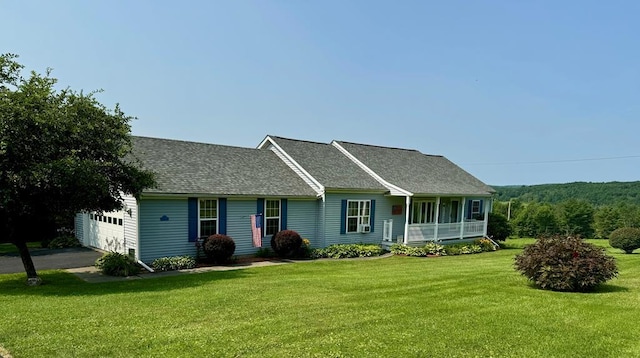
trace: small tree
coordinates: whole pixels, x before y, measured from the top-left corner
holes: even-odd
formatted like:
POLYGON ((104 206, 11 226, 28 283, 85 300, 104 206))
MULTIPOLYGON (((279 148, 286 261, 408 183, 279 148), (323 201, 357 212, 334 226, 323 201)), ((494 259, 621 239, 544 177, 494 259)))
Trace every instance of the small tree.
POLYGON ((504 241, 511 235, 512 231, 511 227, 508 222, 506 217, 501 214, 495 213, 489 213, 488 218, 488 223, 487 228, 488 234, 493 240, 500 241, 504 241))
POLYGON ((92 92, 87 95, 67 89, 59 91, 54 88, 57 79, 50 77, 50 70, 43 76, 33 71, 28 79, 21 76, 22 65, 16 62, 17 55, 5 54, 0 56, 0 222, 1 242, 11 242, 18 248, 27 276, 27 282, 34 285, 41 283, 26 244, 30 234, 30 229, 39 218, 72 218, 77 211, 112 211, 122 207, 122 194, 139 195, 143 189, 154 185, 153 173, 140 169, 131 154, 130 125, 131 117, 125 115, 117 105, 114 110, 109 110, 95 99, 92 92))
POLYGON ((640 228, 631 228, 628 227, 624 228, 620 228, 615 230, 610 234, 609 241, 610 245, 615 248, 622 249, 625 253, 630 254, 636 249, 640 248, 640 228))

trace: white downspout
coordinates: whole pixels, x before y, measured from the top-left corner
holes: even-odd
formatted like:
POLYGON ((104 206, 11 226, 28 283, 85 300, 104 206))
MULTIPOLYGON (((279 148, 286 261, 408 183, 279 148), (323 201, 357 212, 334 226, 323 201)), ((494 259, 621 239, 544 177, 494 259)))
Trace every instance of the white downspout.
POLYGON ((463 197, 462 204, 461 226, 460 233, 460 239, 463 239, 464 237, 465 218, 466 214, 466 201, 467 201, 466 197, 463 197))
POLYGON ((438 239, 438 232, 440 220, 440 208, 441 198, 439 195, 436 199, 436 215, 435 222, 434 237, 434 241, 438 239))

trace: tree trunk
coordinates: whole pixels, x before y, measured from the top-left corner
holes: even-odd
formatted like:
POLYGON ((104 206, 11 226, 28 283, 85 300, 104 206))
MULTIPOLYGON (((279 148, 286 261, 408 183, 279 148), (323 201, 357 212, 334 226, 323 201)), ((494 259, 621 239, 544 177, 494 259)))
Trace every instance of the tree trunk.
POLYGON ((40 285, 42 281, 38 275, 35 268, 33 261, 27 246, 26 242, 22 240, 16 240, 15 244, 18 249, 27 275, 27 285, 32 286, 40 285))

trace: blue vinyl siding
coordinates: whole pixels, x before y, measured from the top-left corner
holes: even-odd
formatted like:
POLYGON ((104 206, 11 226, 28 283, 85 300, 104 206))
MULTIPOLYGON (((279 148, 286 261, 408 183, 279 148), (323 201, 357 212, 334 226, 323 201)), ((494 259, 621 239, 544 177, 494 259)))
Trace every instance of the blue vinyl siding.
POLYGON ((406 220, 406 216, 405 197, 387 197, 389 207, 387 208, 385 212, 381 212, 377 215, 382 219, 380 220, 393 219, 392 235, 392 239, 395 241, 397 237, 404 234, 404 227, 406 220), (399 215, 391 215, 393 205, 398 205, 402 206, 402 213, 399 215))
POLYGON ((392 205, 397 204, 403 205, 404 197, 395 197, 385 196, 381 194, 369 194, 327 193, 325 197, 325 247, 334 244, 357 243, 368 243, 379 244, 382 240, 384 220, 390 219, 394 218, 393 229, 394 235, 402 235, 404 231, 404 215, 400 215, 392 216, 392 205), (375 212, 374 214, 372 232, 368 233, 353 233, 341 234, 342 212, 342 200, 375 200, 375 212))
MULTIPOLYGON (((235 255, 243 255, 254 254, 258 249, 253 247, 251 225, 250 216, 256 214, 257 204, 257 199, 238 200, 234 199, 227 199, 227 235, 233 239, 236 245, 235 255)), ((263 247, 270 247, 270 241, 266 238, 263 238, 263 247)))
POLYGON ((188 205, 187 198, 182 199, 161 199, 155 200, 149 199, 140 201, 139 210, 139 256, 141 260, 148 263, 157 258, 165 256, 188 255, 195 256, 196 252, 194 242, 188 241, 188 205), (168 219, 164 221, 159 219, 165 215, 168 219))
POLYGON ((288 199, 287 222, 287 228, 298 232, 302 238, 309 239, 313 248, 322 247, 322 241, 318 234, 317 210, 318 210, 318 200, 300 200, 288 199))

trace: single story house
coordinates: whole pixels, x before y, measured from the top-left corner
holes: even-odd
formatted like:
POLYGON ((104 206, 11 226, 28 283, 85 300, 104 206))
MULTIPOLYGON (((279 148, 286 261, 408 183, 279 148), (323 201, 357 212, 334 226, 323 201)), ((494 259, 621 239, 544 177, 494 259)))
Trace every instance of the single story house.
POLYGON ((228 235, 236 241, 236 255, 253 254, 258 250, 254 236, 255 220, 259 222, 262 247, 269 247, 270 237, 279 230, 291 229, 310 240, 312 247, 325 247, 332 244, 364 242, 389 245, 395 241, 416 246, 435 240, 464 240, 484 237, 487 231, 487 217, 491 204, 492 189, 442 156, 426 155, 414 150, 384 147, 338 141, 322 143, 268 136, 254 149, 156 138, 132 137, 133 155, 139 159, 143 167, 156 173, 157 187, 144 190, 139 200, 126 196, 123 210, 107 213, 79 213, 76 217, 76 235, 85 246, 131 254, 145 263, 164 256, 195 255, 197 238, 219 233, 228 235))

